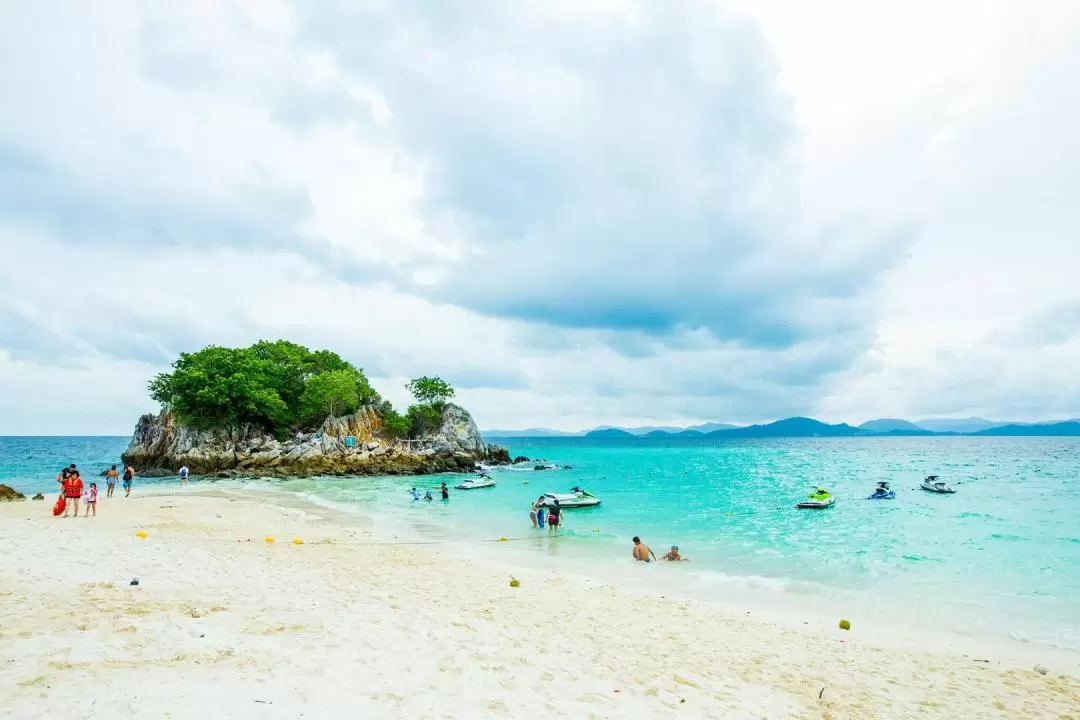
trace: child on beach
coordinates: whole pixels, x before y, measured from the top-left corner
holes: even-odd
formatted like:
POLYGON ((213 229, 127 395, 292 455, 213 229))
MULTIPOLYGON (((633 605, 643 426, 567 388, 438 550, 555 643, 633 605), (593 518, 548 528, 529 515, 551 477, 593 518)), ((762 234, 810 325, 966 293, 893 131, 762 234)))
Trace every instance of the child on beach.
POLYGON ((84 499, 86 509, 84 517, 89 517, 91 513, 93 509, 93 516, 96 517, 96 504, 98 497, 98 489, 96 483, 91 483, 85 494, 84 499))

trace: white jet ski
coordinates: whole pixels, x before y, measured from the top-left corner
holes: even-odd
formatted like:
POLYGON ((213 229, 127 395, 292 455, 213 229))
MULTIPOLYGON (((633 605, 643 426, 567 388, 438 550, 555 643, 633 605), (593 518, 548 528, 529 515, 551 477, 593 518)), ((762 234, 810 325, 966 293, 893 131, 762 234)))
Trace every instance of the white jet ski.
POLYGON ((936 475, 931 475, 926 477, 921 484, 921 488, 929 492, 949 494, 957 492, 936 475))
POLYGON ((601 503, 600 499, 590 493, 579 488, 575 488, 569 493, 562 494, 552 493, 545 493, 543 507, 552 507, 557 499, 561 508, 566 509, 593 507, 600 505, 601 503))
POLYGON ((467 490, 491 487, 496 486, 496 481, 485 473, 475 478, 470 478, 454 486, 457 490, 467 490))

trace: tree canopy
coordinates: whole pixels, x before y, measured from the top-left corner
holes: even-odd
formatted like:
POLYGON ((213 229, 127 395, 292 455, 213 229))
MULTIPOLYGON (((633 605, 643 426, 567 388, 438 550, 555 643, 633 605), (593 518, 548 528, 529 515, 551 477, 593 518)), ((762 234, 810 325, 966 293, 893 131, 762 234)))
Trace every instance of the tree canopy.
POLYGON ((406 389, 411 393, 420 405, 442 406, 455 395, 455 389, 439 377, 423 376, 412 380, 406 385, 406 389))
POLYGON ((328 414, 345 414, 356 411, 361 404, 378 402, 379 398, 362 372, 333 352, 325 350, 314 351, 289 341, 280 340, 273 342, 261 341, 247 348, 229 348, 210 346, 194 353, 182 353, 174 363, 172 372, 158 374, 149 384, 151 397, 172 409, 180 421, 195 428, 234 427, 248 423, 259 426, 281 437, 293 428, 311 427, 328 414))

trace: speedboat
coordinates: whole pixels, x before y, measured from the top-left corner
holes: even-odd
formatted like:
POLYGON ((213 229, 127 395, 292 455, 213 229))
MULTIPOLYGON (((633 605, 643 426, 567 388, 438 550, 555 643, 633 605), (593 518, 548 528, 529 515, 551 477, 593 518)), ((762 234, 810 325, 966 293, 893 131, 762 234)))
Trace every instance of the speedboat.
POLYGON ((955 493, 955 490, 949 486, 946 482, 942 481, 937 475, 930 475, 925 478, 921 485, 922 489, 930 492, 948 494, 955 493))
POLYGON ((593 507, 600 505, 601 503, 600 499, 588 492, 579 488, 575 488, 569 493, 564 494, 550 493, 545 493, 544 498, 543 507, 549 508, 553 506, 557 500, 561 508, 566 509, 593 507))
POLYGON ((829 492, 821 488, 815 488, 815 492, 809 495, 807 500, 797 503, 796 507, 802 509, 822 509, 830 507, 834 504, 834 499, 829 492))
POLYGON ((480 489, 478 488, 495 487, 496 481, 485 473, 475 478, 470 478, 454 486, 456 489, 463 490, 480 489))
POLYGON ((890 489, 888 482, 879 482, 872 495, 868 496, 868 499, 873 500, 890 500, 895 498, 896 494, 894 490, 890 489))

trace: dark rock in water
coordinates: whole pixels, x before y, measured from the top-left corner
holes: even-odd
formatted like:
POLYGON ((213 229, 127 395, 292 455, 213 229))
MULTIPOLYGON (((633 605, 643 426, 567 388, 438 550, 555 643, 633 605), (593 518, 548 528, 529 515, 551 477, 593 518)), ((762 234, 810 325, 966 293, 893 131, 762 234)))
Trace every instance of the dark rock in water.
POLYGON ((43 494, 39 493, 32 497, 32 500, 44 500, 44 498, 43 494))
POLYGON ((0 501, 8 502, 13 501, 21 501, 26 499, 25 495, 4 484, 0 484, 0 501))
POLYGON ((526 463, 531 462, 529 458, 525 456, 518 456, 512 459, 512 464, 526 463))
POLYGON ((151 468, 145 470, 139 471, 138 475, 145 478, 155 478, 168 477, 174 475, 174 472, 166 468, 151 468))

